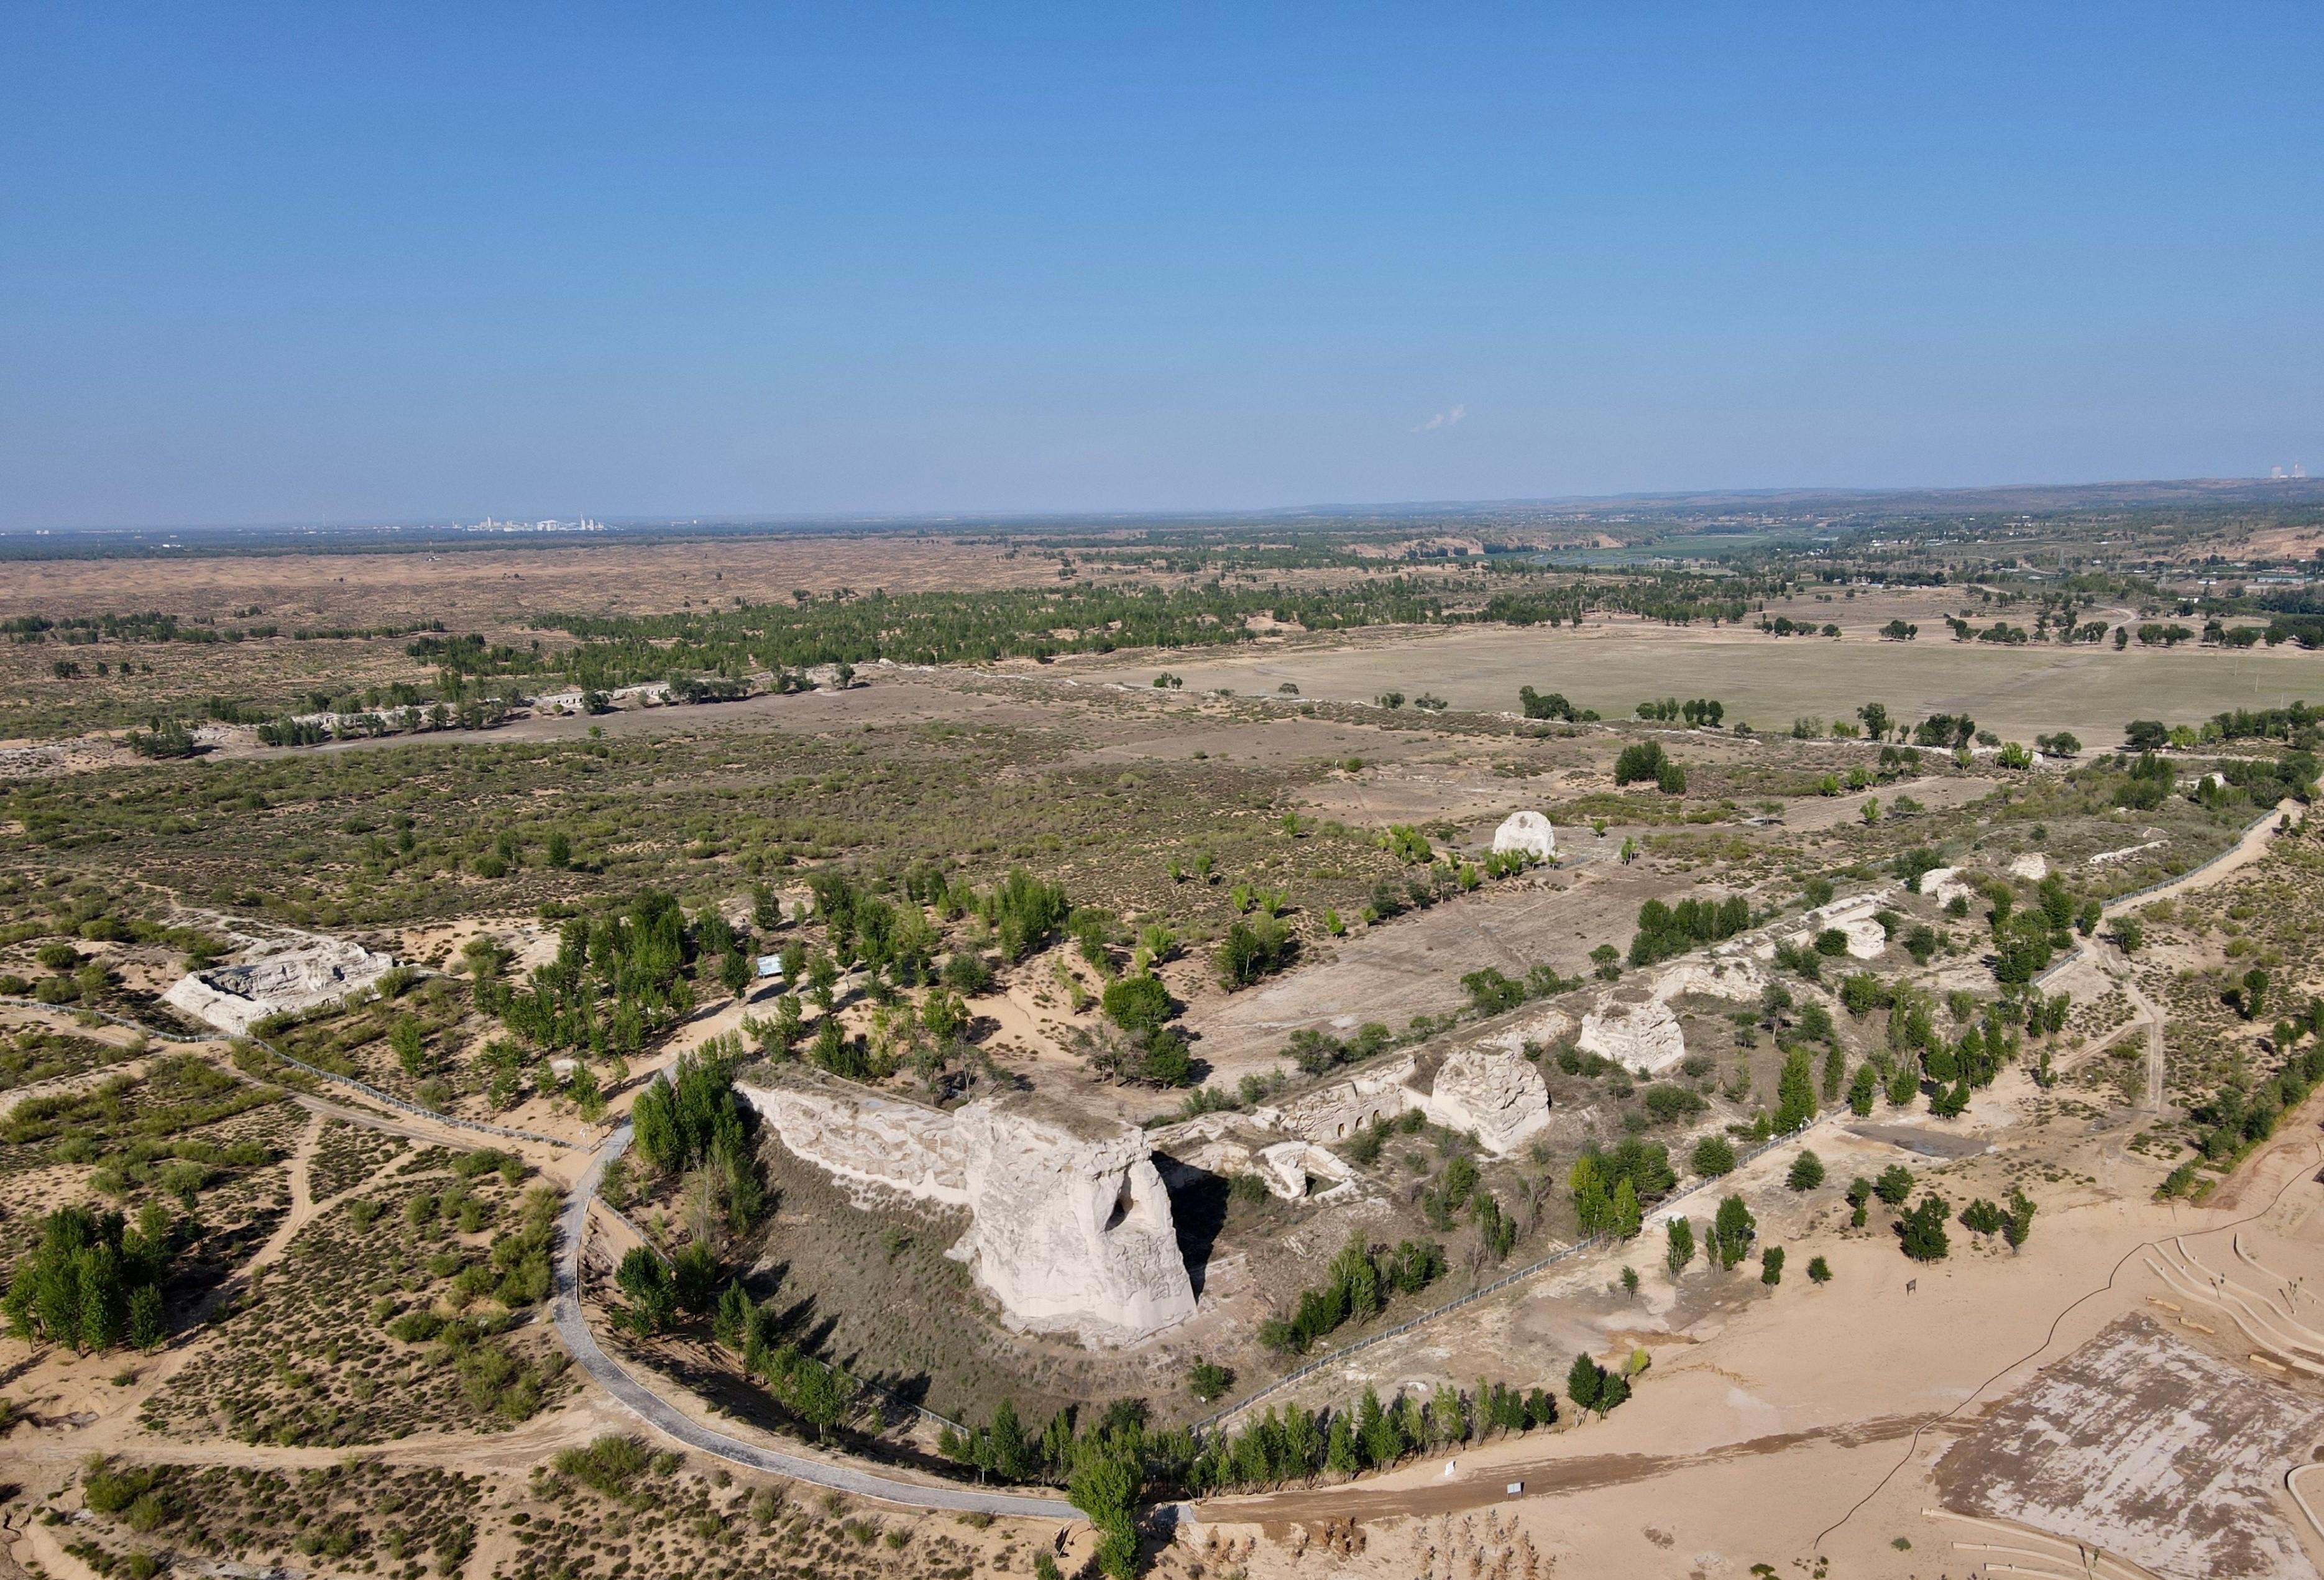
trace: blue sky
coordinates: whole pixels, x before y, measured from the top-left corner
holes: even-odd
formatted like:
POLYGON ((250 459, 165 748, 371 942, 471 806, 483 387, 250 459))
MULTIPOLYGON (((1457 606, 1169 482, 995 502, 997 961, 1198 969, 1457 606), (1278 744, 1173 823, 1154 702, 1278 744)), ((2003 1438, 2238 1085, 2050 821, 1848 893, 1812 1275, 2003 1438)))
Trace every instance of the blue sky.
POLYGON ((1801 485, 1870 485, 2250 475, 2298 459, 2324 470, 2323 148, 2312 6, 882 6, 464 5, 6 6, 0 55, 0 527, 572 515, 1215 508, 1801 485))

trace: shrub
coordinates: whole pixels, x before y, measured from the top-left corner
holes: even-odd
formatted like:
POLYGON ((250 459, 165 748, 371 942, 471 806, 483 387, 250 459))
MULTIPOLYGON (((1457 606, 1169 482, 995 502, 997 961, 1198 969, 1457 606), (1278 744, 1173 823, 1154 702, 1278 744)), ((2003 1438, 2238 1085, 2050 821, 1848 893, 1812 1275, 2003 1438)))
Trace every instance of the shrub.
POLYGON ((1670 1084, 1658 1084, 1646 1088, 1643 1099, 1646 1109, 1657 1124, 1677 1123, 1702 1113, 1707 1106, 1705 1100, 1698 1094, 1687 1088, 1670 1084))
POLYGON ((1804 1148, 1795 1160, 1787 1176, 1786 1184, 1794 1192, 1804 1192, 1815 1189, 1822 1184, 1826 1176, 1824 1166, 1816 1153, 1804 1148))
POLYGON ((1619 787, 1637 782, 1659 782, 1671 763, 1659 742, 1649 741, 1628 744, 1618 753, 1614 771, 1615 784, 1619 787))
POLYGON ((1213 958, 1221 984, 1231 990, 1246 986, 1286 966, 1297 947, 1286 925, 1276 919, 1261 918, 1250 921, 1238 920, 1231 925, 1213 958))
POLYGON ((1176 1009, 1165 984, 1155 975, 1122 976, 1107 984, 1100 1003, 1106 1017, 1125 1030, 1158 1030, 1171 1017, 1176 1009))
POLYGON ((648 1469, 650 1457, 642 1444, 632 1437, 609 1435, 596 1438, 586 1448, 563 1450, 551 1462, 558 1474, 581 1482, 610 1498, 624 1498, 633 1482, 648 1469))
POLYGON ((1692 1150, 1691 1161, 1694 1173, 1707 1177, 1720 1177, 1730 1172, 1736 1165, 1736 1154, 1732 1144, 1724 1138, 1708 1135, 1698 1141, 1692 1150))

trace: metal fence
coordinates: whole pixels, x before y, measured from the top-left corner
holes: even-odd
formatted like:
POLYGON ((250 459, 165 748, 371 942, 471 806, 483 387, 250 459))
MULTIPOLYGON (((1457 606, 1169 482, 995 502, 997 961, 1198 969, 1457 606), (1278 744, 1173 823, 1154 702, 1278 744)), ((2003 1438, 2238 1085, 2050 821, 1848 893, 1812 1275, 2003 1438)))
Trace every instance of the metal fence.
MULTIPOLYGON (((1602 1234, 1587 1237, 1394 1326, 1332 1350, 1193 1424, 1197 1434, 1238 1414, 1263 1400, 1360 1352, 1409 1333, 1444 1316, 1530 1279, 1556 1265, 1617 1243, 1613 1237, 1602 1234)), ((1834 1115, 1827 1113, 1786 1133, 1754 1146, 1738 1157, 1732 1173, 1777 1148, 1800 1140, 1834 1115)), ((1655 1209, 1654 1220, 1666 1220, 1672 1206, 1729 1177, 1723 1175, 1706 1177, 1668 1197, 1655 1209)))
MULTIPOLYGON (((2275 818, 2290 816, 2281 802, 2243 827, 2229 846, 2187 871, 2114 897, 2103 903, 2108 911, 2127 905, 2161 891, 2189 881, 2235 855, 2246 837, 2275 818)), ((2029 985, 2038 990, 2081 959, 2086 952, 2084 946, 2076 943, 2062 958, 2033 978, 2029 985)))

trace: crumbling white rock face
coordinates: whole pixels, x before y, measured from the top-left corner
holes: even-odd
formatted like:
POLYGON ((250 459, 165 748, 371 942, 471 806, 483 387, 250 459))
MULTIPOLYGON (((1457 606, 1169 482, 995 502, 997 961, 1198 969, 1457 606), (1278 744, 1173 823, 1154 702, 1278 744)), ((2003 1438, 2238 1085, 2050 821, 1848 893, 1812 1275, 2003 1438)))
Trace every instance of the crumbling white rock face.
POLYGON ((984 1102, 969 1104, 955 1115, 965 1153, 972 1228, 951 1253, 966 1261, 1013 1322, 1028 1328, 1074 1332, 1102 1343, 1139 1339, 1194 1315, 1195 1298, 1177 1243, 1170 1202, 1142 1132, 1130 1130, 1101 1140, 1083 1140, 1058 1125, 984 1102))
POLYGON ((1254 1156, 1254 1171, 1277 1197, 1292 1202, 1335 1200, 1353 1193, 1355 1187, 1353 1170, 1337 1156, 1311 1142, 1295 1140, 1277 1142, 1259 1150, 1254 1156))
MULTIPOLYGON (((1772 959, 1779 941, 1807 945, 1824 930, 1838 929, 1845 936, 1847 955, 1858 959, 1875 959, 1887 947, 1887 933, 1874 915, 1895 893, 1893 887, 1886 887, 1808 911, 1794 925, 1771 930, 1755 950, 1761 959, 1772 959)), ((1923 878, 1924 890, 1938 873, 1949 873, 1951 869, 1939 869, 1923 878)))
POLYGON ((1480 1046, 1457 1050, 1445 1059, 1424 1104, 1431 1120, 1456 1131, 1472 1132, 1489 1151, 1506 1156, 1549 1124, 1550 1103, 1545 1082, 1535 1065, 1517 1054, 1480 1046))
POLYGON ((1877 958, 1886 949, 1887 931, 1877 921, 1868 917, 1832 923, 1846 936, 1846 953, 1852 958, 1868 960, 1877 958))
POLYGON ((163 994, 164 1001, 194 1018, 235 1035, 246 1034, 254 1023, 279 1014, 303 1012, 369 987, 396 964, 391 956, 371 952, 349 941, 329 940, 268 955, 241 965, 213 969, 183 976, 163 994))
POLYGON ((1656 975, 1651 990, 1654 997, 1665 1004, 1689 993, 1739 1001, 1757 1001, 1769 980, 1752 960, 1740 954, 1715 955, 1684 957, 1656 975))
POLYGON ((1625 1003, 1609 994, 1583 1017, 1576 1045, 1578 1050, 1605 1058, 1639 1075, 1655 1075, 1679 1063, 1685 1056, 1683 1035, 1676 1016, 1662 1000, 1652 997, 1635 1003, 1625 1003))
POLYGON ((1179 1189, 1204 1174, 1221 1177, 1256 1170, 1256 1152, 1268 1143, 1273 1133, 1250 1115, 1233 1112, 1215 1112, 1148 1132, 1157 1167, 1169 1188, 1179 1189))
POLYGON ((736 1089, 766 1121, 788 1150, 842 1180, 952 1206, 970 1206, 965 1150, 954 1114, 875 1096, 788 1087, 765 1089, 738 1086, 736 1089))
POLYGON ((1407 1055, 1280 1104, 1256 1108, 1252 1116, 1268 1128, 1312 1141, 1326 1143, 1345 1140, 1379 1118, 1394 1119, 1421 1102, 1409 1085, 1416 1072, 1416 1059, 1407 1055))
POLYGON ((1546 863, 1554 859, 1555 843, 1553 825, 1544 813, 1531 809, 1515 812, 1496 828, 1491 849, 1496 854, 1520 852, 1537 861, 1546 863))
POLYGON ((1179 1190, 1204 1178, 1250 1174, 1260 1179, 1276 1197, 1296 1204, 1322 1204, 1344 1198, 1356 1191, 1354 1170, 1334 1154, 1305 1139, 1286 1140, 1253 1114, 1214 1113, 1149 1132, 1157 1167, 1169 1189, 1179 1190))
POLYGON ((1574 1028, 1572 1015, 1553 1006, 1536 1006, 1510 1023, 1480 1039, 1478 1046, 1499 1050, 1521 1058, 1528 1042, 1545 1046, 1556 1042, 1574 1028))
POLYGON ((2014 858, 2008 869, 2011 876, 2038 882, 2048 876, 2049 865, 2045 856, 2038 853, 2026 853, 2014 858))
POLYGON ((1921 881, 1921 892, 1941 905, 1948 904, 1957 896, 1974 898, 1974 892, 1969 884, 1960 879, 1960 869, 1955 865, 1933 869, 1923 874, 1921 881))
POLYGON ((969 1209, 972 1225, 948 1253, 966 1262, 1013 1326, 1075 1334, 1093 1343, 1131 1343, 1193 1314, 1195 1301, 1176 1239, 1169 1199, 1143 1132, 1126 1128, 1094 1139, 1076 1135, 1060 1124, 986 1101, 948 1113, 864 1094, 794 1087, 762 1088, 738 1084, 737 1089, 794 1154, 846 1182, 969 1209))

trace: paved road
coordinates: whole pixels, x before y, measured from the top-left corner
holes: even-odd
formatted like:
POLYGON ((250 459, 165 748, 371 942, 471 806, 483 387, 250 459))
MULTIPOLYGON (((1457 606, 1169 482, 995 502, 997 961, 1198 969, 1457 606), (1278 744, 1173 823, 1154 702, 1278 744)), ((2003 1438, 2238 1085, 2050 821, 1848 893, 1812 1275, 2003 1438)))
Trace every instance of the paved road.
POLYGON ((576 1362, 613 1397, 654 1429, 693 1448, 738 1465, 853 1494, 908 1507, 1063 1520, 1079 1520, 1079 1511, 1062 1499, 986 1492, 977 1488, 896 1480, 849 1465, 780 1453, 713 1430, 676 1409, 632 1377, 599 1345, 582 1312, 578 1298, 580 1264, 588 1209, 605 1166, 627 1147, 632 1131, 624 1123, 602 1145, 567 1198, 563 1219, 564 1252, 558 1268, 552 1319, 558 1335, 576 1362))

